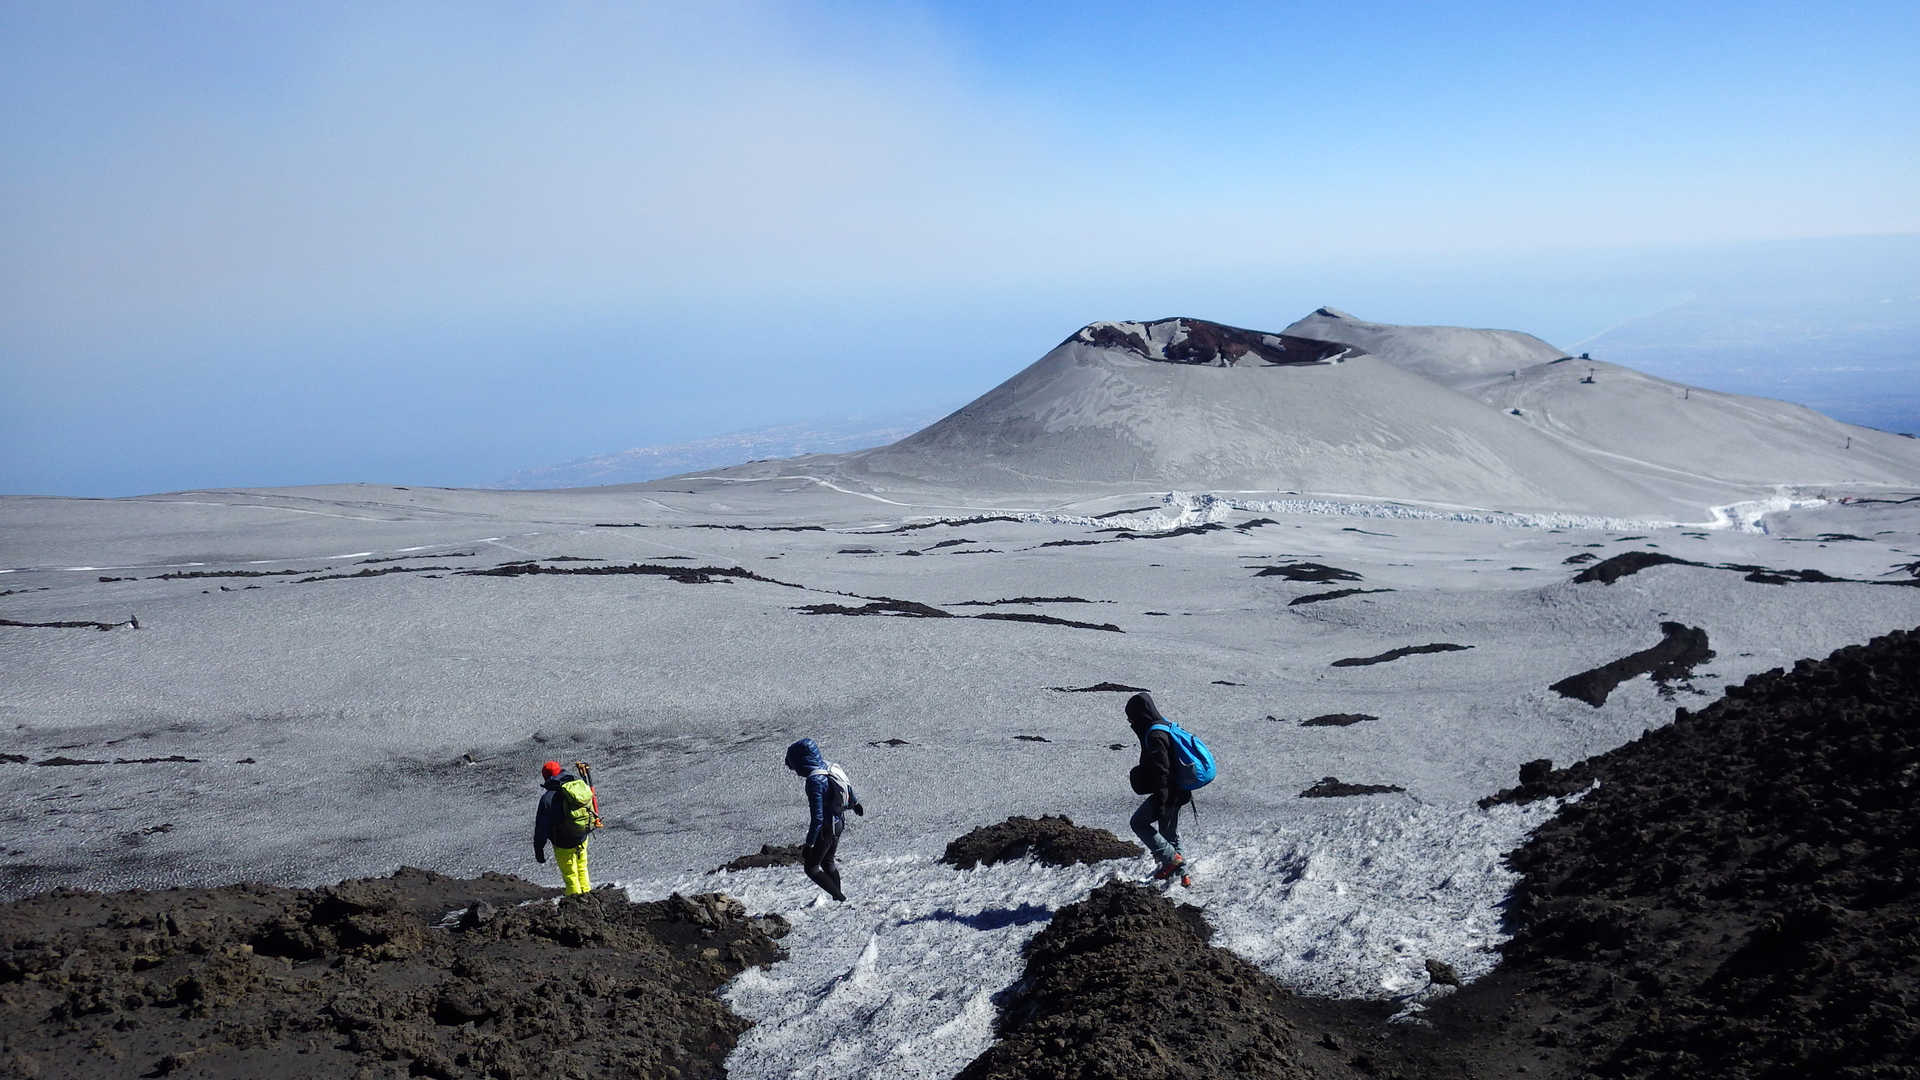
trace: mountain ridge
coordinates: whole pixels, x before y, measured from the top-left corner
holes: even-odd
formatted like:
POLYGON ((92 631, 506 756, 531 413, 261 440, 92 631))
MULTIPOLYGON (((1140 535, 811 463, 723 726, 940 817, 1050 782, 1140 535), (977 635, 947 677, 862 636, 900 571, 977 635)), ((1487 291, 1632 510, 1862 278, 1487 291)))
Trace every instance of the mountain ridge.
POLYGON ((869 493, 991 493, 1030 498, 1159 489, 1280 492, 1436 502, 1470 508, 1699 522, 1717 519, 1716 507, 1773 499, 1795 485, 1901 485, 1920 481, 1920 445, 1883 432, 1852 427, 1786 403, 1701 391, 1600 362, 1579 362, 1548 342, 1520 331, 1371 323, 1334 308, 1322 308, 1275 334, 1189 317, 1089 322, 1039 359, 943 419, 887 445, 846 453, 737 466, 724 472, 735 479, 800 474, 869 493))
POLYGON ((855 423, 837 428, 795 424, 601 456, 518 474, 497 487, 535 488, 642 483, 700 472, 737 480, 793 476, 878 496, 952 501, 958 493, 1049 501, 1148 490, 1262 492, 1435 504, 1465 509, 1701 523, 1726 519, 1722 508, 1777 501, 1795 488, 1887 487, 1920 483, 1920 442, 1831 419, 1803 406, 1695 387, 1566 351, 1524 331, 1374 323, 1326 305, 1275 333, 1189 316, 1087 322, 1035 361, 958 409, 931 422, 855 423))

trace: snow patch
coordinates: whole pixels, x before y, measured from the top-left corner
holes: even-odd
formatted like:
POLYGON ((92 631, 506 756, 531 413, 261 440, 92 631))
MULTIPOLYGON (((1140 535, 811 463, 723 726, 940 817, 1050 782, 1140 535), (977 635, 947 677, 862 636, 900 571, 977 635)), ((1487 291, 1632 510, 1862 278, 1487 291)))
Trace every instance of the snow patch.
POLYGON ((1826 505, 1826 500, 1815 498, 1796 498, 1783 491, 1767 499, 1744 502, 1711 508, 1712 519, 1702 527, 1764 534, 1769 531, 1764 522, 1765 515, 1801 509, 1815 508, 1826 505))
MULTIPOLYGON (((1640 530, 1673 527, 1684 524, 1670 521, 1629 519, 1567 513, 1522 513, 1439 506, 1417 506, 1402 502, 1372 502, 1312 497, 1268 499, 1237 497, 1220 493, 1175 492, 1161 494, 1163 508, 1149 513, 1097 518, 1092 516, 1038 511, 1009 511, 1003 515, 1026 522, 1124 529, 1137 532, 1160 532, 1227 520, 1237 513, 1307 515, 1383 519, 1445 521, 1496 525, 1514 528, 1640 530)), ((960 516, 914 517, 915 522, 961 522, 968 519, 960 516)))
MULTIPOLYGON (((754 1022, 727 1062, 729 1077, 749 1078, 862 1076, 882 1080, 952 1076, 992 1044, 995 996, 1024 972, 1024 948, 1062 906, 1076 902, 1109 879, 1140 880, 1149 868, 1145 860, 1056 867, 1029 861, 959 871, 921 853, 842 860, 850 902, 831 903, 793 867, 623 883, 634 898, 723 890, 754 911, 780 911, 791 920, 787 960, 739 975, 722 994, 732 1009, 754 1022)), ((1556 800, 1484 810, 1426 805, 1403 798, 1382 800, 1287 826, 1209 827, 1187 840, 1197 885, 1173 898, 1203 905, 1221 944, 1302 993, 1411 1001, 1429 992, 1425 960, 1445 960, 1469 982, 1493 970, 1502 941, 1500 908, 1516 879, 1501 858, 1561 806, 1556 800)))
POLYGON ((1427 987, 1426 959, 1446 960, 1469 982, 1494 969, 1502 941, 1500 906, 1517 879, 1501 859, 1561 804, 1548 802, 1476 812, 1384 800, 1370 802, 1335 817, 1243 834, 1230 844, 1210 844, 1194 865, 1201 881, 1221 880, 1208 890, 1207 915, 1220 932, 1217 941, 1296 990, 1315 995, 1372 998, 1400 997, 1427 987))

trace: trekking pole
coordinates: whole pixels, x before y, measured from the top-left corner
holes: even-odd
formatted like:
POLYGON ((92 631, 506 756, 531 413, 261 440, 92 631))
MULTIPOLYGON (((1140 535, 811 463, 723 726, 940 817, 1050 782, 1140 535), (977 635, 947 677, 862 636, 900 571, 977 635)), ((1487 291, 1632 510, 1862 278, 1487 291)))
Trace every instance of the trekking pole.
POLYGON ((593 815, 593 826, 596 830, 604 826, 598 810, 597 791, 592 780, 590 767, 585 761, 577 761, 573 764, 583 780, 587 785, 592 795, 591 811, 593 815))

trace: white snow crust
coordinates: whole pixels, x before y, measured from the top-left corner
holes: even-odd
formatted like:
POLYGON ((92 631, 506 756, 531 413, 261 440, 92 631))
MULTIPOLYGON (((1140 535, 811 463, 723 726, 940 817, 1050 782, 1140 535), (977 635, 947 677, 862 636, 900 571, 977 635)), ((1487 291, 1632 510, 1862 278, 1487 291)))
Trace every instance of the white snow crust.
MULTIPOLYGON (((1020 978, 1025 944, 1055 912, 1113 877, 1136 878, 1145 867, 1114 863, 1062 868, 1026 861, 961 871, 917 856, 873 856, 846 864, 863 894, 844 905, 830 902, 790 867, 625 882, 635 899, 719 890, 742 899, 750 909, 786 911, 794 927, 786 942, 794 958, 738 977, 725 994, 731 1008, 755 1022, 727 1063, 736 1078, 861 1076, 882 1080, 952 1076, 992 1043, 993 997, 1020 978)), ((1558 803, 1482 812, 1379 800, 1310 819, 1298 827, 1186 826, 1198 885, 1174 898, 1203 906, 1219 932, 1215 939, 1301 992, 1418 1002, 1428 995, 1425 958, 1445 959, 1470 981, 1492 969, 1502 940, 1496 911, 1514 879, 1498 860, 1558 803)), ((860 820, 853 818, 843 844, 860 844, 860 820)))

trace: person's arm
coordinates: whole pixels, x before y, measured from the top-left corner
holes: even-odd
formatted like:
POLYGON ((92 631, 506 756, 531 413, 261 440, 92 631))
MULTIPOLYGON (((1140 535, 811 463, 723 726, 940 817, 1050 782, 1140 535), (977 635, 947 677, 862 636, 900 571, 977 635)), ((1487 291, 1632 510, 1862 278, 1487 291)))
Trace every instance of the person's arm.
POLYGON ((1171 736, 1163 731, 1150 731, 1143 747, 1143 762, 1147 767, 1145 778, 1151 786, 1151 791, 1159 796, 1163 808, 1173 805, 1173 773, 1171 757, 1171 736))
POLYGON ((536 860, 542 864, 546 861, 545 850, 551 838, 551 820, 554 793, 550 790, 544 792, 539 800, 533 838, 536 860))
POLYGON ((826 825, 827 815, 827 791, 829 784, 829 778, 823 774, 808 777, 805 788, 810 810, 810 824, 804 843, 805 847, 810 848, 816 843, 826 825))
POLYGON ((1140 736, 1140 750, 1138 763, 1129 770, 1128 778, 1130 786, 1134 793, 1140 795, 1153 795, 1159 790, 1160 785, 1153 771, 1149 744, 1151 740, 1145 733, 1140 736))

